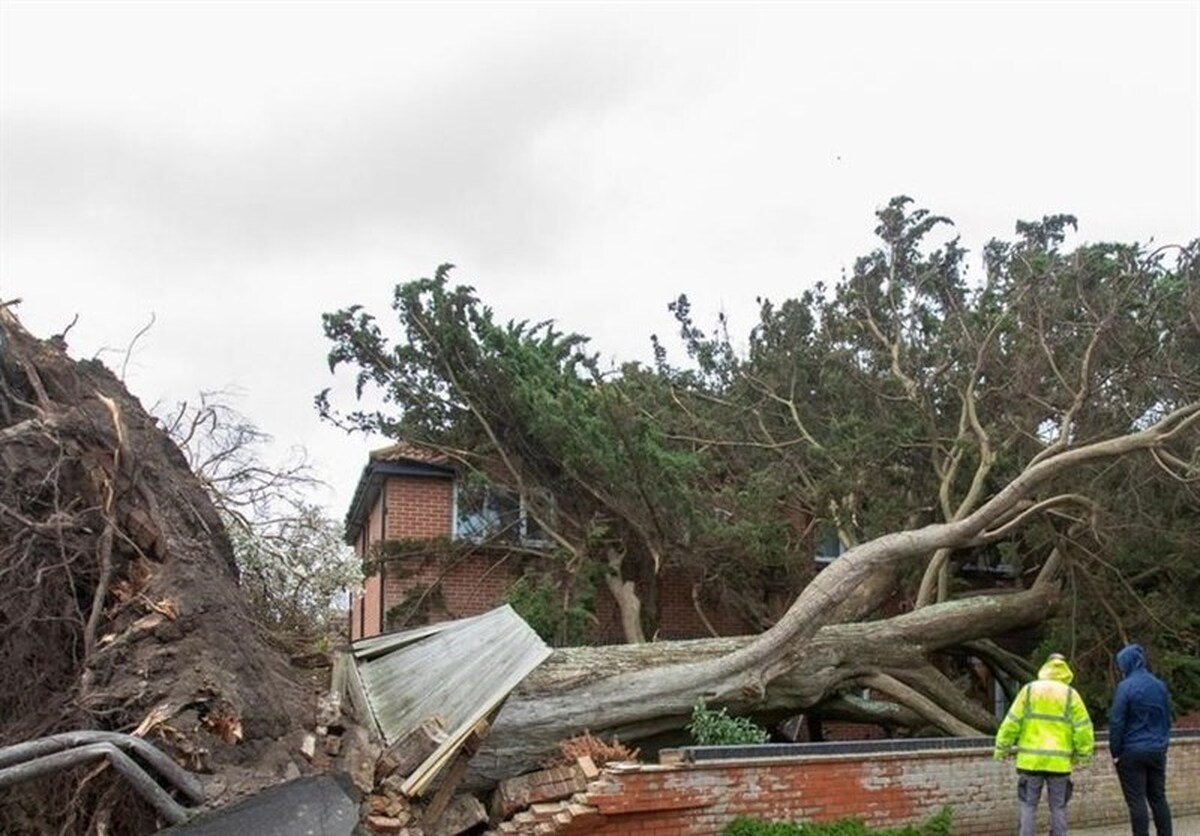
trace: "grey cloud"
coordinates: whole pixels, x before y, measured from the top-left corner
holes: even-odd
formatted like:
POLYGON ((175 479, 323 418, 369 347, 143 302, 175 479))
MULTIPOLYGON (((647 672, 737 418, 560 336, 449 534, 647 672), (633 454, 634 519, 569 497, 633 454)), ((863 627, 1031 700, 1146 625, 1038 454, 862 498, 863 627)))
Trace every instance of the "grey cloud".
POLYGON ((566 120, 596 118, 628 94, 634 71, 629 61, 617 67, 605 61, 598 46, 583 50, 554 45, 497 52, 483 61, 461 63, 456 73, 431 66, 427 80, 367 96, 315 102, 304 112, 277 114, 261 141, 229 147, 164 132, 134 132, 121 125, 39 113, 9 113, 5 130, 5 204, 18 209, 8 230, 38 228, 73 214, 77 222, 115 212, 124 231, 136 230, 163 246, 253 252, 280 248, 303 249, 305 240, 328 242, 366 226, 458 230, 481 252, 515 249, 534 251, 561 231, 578 196, 543 171, 535 151, 539 135, 566 120))

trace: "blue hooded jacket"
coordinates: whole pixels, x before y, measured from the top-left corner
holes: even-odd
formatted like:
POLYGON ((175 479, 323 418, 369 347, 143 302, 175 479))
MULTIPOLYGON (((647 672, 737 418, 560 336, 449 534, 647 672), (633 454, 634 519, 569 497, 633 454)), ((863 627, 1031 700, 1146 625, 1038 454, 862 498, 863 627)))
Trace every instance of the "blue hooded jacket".
POLYGON ((1129 752, 1148 753, 1164 752, 1168 749, 1172 714, 1169 693, 1163 682, 1148 670, 1144 649, 1139 644, 1129 644, 1117 653, 1116 662, 1124 677, 1117 687, 1109 716, 1109 745, 1112 756, 1116 759, 1129 752))

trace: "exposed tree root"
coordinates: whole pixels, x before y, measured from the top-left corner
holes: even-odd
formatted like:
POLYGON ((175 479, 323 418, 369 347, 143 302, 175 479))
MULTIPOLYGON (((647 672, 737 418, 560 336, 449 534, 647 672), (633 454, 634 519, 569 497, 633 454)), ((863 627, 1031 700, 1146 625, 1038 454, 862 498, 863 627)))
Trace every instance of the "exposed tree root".
MULTIPOLYGON (((56 345, 31 338, 6 308, 0 311, 0 565, 0 745, 73 728, 132 732, 154 710, 168 715, 147 733, 162 747, 192 758, 191 766, 213 771, 262 756, 271 743, 297 726, 304 702, 282 658, 259 640, 240 600, 229 541, 219 518, 178 450, 117 379, 100 362, 74 362, 56 345), (203 720, 218 704, 232 707, 246 733, 244 744, 226 743, 207 729, 203 720)), ((0 828, 21 832, 31 819, 56 832, 150 832, 157 824, 142 804, 125 800, 108 769, 18 788, 0 799, 0 828)))

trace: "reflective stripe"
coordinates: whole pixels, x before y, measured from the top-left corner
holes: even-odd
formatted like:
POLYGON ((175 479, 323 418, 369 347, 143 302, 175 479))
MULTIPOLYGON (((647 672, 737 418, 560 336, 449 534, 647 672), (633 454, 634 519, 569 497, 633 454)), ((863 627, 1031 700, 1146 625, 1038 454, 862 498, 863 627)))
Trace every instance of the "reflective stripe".
POLYGON ((1022 747, 1017 747, 1018 752, 1022 754, 1027 754, 1054 757, 1063 757, 1070 758, 1073 753, 1069 750, 1062 750, 1042 749, 1022 747))
POLYGON ((1035 719, 1058 723, 1071 724, 1070 718, 1058 715, 1039 713, 1031 713, 1026 715, 1026 719, 1035 719))

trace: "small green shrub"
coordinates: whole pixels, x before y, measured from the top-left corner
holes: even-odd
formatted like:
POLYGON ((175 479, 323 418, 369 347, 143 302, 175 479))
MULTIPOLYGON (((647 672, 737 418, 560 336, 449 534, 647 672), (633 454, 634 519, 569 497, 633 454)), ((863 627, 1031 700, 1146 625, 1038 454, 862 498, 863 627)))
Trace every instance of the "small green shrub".
POLYGON ((729 824, 722 832, 722 836, 953 836, 952 826, 952 808, 944 807, 940 812, 922 824, 898 827, 870 828, 859 819, 843 819, 831 822, 817 823, 782 822, 767 822, 746 817, 740 817, 729 824))
POLYGON ((769 741, 769 732, 746 717, 731 717, 725 708, 714 710, 708 709, 702 699, 693 709, 691 722, 686 728, 696 745, 733 745, 760 744, 769 741))

